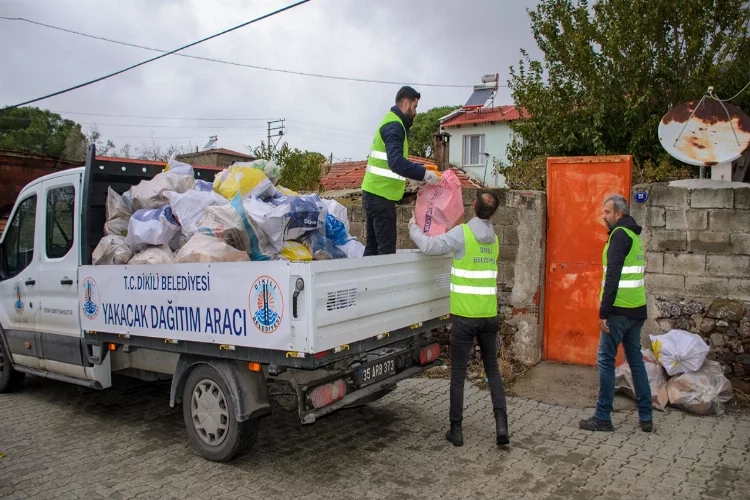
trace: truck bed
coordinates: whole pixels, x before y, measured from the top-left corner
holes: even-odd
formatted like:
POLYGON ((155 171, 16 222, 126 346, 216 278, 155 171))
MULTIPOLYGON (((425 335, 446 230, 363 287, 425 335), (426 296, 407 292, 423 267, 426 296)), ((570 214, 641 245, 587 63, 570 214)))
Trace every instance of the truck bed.
POLYGON ((424 323, 449 315, 449 295, 450 257, 428 257, 418 252, 409 251, 387 256, 298 263, 285 261, 230 263, 117 266, 81 266, 78 278, 81 306, 81 323, 84 331, 160 339, 167 343, 183 342, 217 344, 226 350, 241 347, 280 351, 286 356, 300 357, 332 350, 336 352, 350 348, 352 344, 369 339, 387 339, 391 332, 410 328, 422 330, 424 323))

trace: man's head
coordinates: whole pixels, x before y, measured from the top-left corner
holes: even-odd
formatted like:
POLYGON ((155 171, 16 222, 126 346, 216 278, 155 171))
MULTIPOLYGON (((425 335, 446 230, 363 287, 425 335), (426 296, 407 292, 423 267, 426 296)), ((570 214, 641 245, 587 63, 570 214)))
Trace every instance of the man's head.
POLYGON ((612 195, 606 199, 604 204, 603 219, 610 230, 614 228, 618 221, 624 216, 629 215, 629 208, 627 200, 622 195, 612 195))
POLYGON ((478 191, 474 207, 475 215, 481 219, 490 220, 498 208, 499 200, 496 194, 490 191, 478 191))
POLYGON ((422 95, 410 86, 404 86, 397 93, 395 101, 397 106, 405 116, 413 120, 417 113, 417 108, 418 102, 422 95))

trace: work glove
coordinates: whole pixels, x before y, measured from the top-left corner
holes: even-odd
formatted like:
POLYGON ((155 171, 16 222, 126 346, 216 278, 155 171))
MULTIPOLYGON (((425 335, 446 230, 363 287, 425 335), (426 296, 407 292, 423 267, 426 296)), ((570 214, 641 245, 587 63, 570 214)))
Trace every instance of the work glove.
POLYGON ((412 213, 411 217, 409 221, 409 226, 414 225, 416 225, 416 218, 415 213, 413 210, 412 213))
POLYGON ((430 170, 426 170, 425 173, 423 180, 425 182, 432 185, 437 184, 440 182, 440 178, 438 176, 435 172, 430 170))

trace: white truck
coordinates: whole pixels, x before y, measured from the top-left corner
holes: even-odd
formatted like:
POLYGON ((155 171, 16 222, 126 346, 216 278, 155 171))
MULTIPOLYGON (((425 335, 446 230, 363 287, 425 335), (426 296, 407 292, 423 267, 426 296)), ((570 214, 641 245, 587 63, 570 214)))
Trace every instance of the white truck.
MULTIPOLYGON (((127 162, 96 157, 93 146, 89 149, 85 166, 45 176, 27 185, 18 196, 0 245, 0 393, 21 388, 26 373, 96 389, 110 388, 115 373, 148 381, 171 377, 170 406, 182 404, 185 424, 194 447, 207 459, 224 462, 249 449, 257 437, 260 417, 270 413, 270 396, 284 394, 305 425, 337 409, 373 401, 393 390, 397 382, 438 364, 440 348, 429 332, 449 322, 450 257, 428 257, 416 251, 385 256, 299 263, 282 261, 200 264, 91 266, 92 252, 103 235, 108 186, 121 193, 141 180, 151 178, 164 167, 153 162, 127 162)), ((211 182, 217 169, 195 167, 195 176, 211 182)))

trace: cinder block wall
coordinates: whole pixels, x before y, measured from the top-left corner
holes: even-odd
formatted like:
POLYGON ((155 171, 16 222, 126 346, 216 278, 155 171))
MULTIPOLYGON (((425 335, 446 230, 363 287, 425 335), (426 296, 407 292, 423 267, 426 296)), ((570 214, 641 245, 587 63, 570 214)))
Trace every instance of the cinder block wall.
MULTIPOLYGON (((498 303, 502 322, 498 338, 517 360, 527 365, 533 365, 540 361, 542 356, 543 324, 543 296, 546 231, 546 193, 534 191, 513 191, 505 189, 494 190, 500 200, 500 205, 492 220, 500 242, 500 252, 498 280, 498 303)), ((408 234, 408 222, 414 209, 414 202, 398 206, 398 249, 416 249, 408 234)), ((362 242, 366 241, 365 214, 360 203, 349 208, 350 232, 362 242)), ((466 222, 473 216, 473 204, 477 193, 477 189, 463 189, 463 196, 466 222)))
POLYGON ((702 334, 712 347, 711 357, 720 361, 728 372, 743 377, 750 377, 750 185, 700 181, 691 181, 677 185, 659 184, 634 186, 633 193, 644 191, 650 195, 645 203, 633 202, 631 210, 637 222, 644 227, 642 238, 647 251, 646 282, 649 306, 649 319, 644 328, 644 345, 648 345, 647 335, 662 333, 675 328, 702 334))

